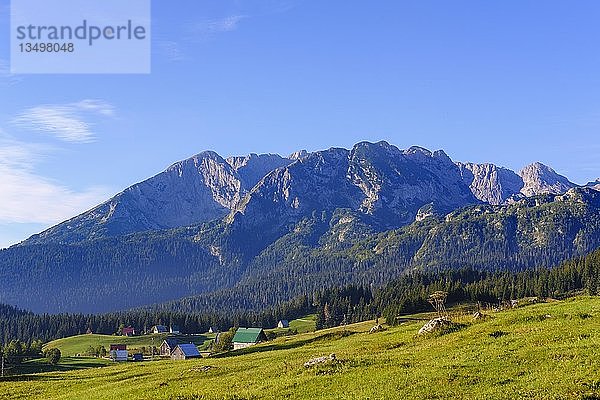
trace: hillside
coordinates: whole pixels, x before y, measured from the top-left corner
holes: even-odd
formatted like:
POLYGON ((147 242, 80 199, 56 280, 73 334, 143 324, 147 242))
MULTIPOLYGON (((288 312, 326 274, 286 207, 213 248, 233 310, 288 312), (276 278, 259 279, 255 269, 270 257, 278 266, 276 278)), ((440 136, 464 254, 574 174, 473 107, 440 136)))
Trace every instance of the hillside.
POLYGON ((259 230, 253 235, 221 222, 208 223, 183 229, 143 233, 70 245, 42 245, 14 247, 0 252, 0 303, 14 304, 38 312, 100 312, 146 305, 201 295, 196 310, 258 310, 287 301, 298 295, 310 293, 318 288, 352 284, 383 285, 408 270, 435 268, 516 269, 543 266, 550 267, 576 256, 587 254, 600 246, 600 192, 587 188, 575 188, 562 195, 549 195, 523 199, 504 206, 479 205, 467 207, 445 214, 432 209, 422 210, 420 219, 399 229, 377 232, 365 217, 345 208, 315 213, 286 228, 287 233, 273 239, 267 230, 259 230), (44 300, 27 294, 45 292, 44 300))
POLYGON ((482 270, 517 270, 542 266, 551 267, 577 256, 588 254, 600 246, 600 193, 589 189, 573 189, 564 195, 544 196, 522 200, 506 206, 483 205, 467 207, 443 216, 432 214, 406 227, 381 233, 372 233, 357 215, 341 209, 330 215, 324 214, 305 219, 253 259, 239 281, 230 288, 174 302, 174 309, 249 309, 266 307, 286 300, 291 296, 312 292, 317 288, 341 286, 351 284, 382 286, 407 272, 467 268, 482 270))
POLYGON ((276 339, 272 342, 222 357, 180 362, 165 361, 117 365, 81 371, 46 373, 0 382, 0 399, 26 398, 35 399, 110 399, 128 397, 139 398, 193 400, 202 399, 320 398, 443 399, 506 399, 508 393, 512 399, 594 399, 600 397, 600 385, 596 377, 600 374, 597 349, 600 344, 600 297, 581 297, 572 299, 528 306, 492 314, 485 320, 474 321, 469 317, 457 317, 468 326, 441 336, 415 337, 423 321, 407 322, 379 333, 367 334, 373 321, 347 326, 347 333, 338 328, 276 339), (308 368, 302 366, 308 359, 335 353, 339 363, 308 368))

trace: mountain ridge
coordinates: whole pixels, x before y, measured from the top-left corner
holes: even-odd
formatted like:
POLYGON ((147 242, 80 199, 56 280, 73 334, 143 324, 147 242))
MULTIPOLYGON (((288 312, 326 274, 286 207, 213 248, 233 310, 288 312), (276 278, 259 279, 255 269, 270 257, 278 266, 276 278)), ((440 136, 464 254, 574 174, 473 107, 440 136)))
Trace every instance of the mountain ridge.
MULTIPOLYGON (((559 194, 577 186, 551 168, 539 163, 529 164, 518 174, 506 168, 487 163, 482 164, 455 162, 442 150, 432 151, 416 145, 404 150, 382 141, 377 143, 359 142, 351 149, 333 148, 316 152, 298 151, 285 158, 276 154, 253 154, 223 158, 214 151, 205 151, 173 164, 159 174, 131 186, 90 210, 52 227, 25 240, 22 245, 49 243, 72 243, 102 237, 113 237, 125 234, 186 226, 221 218, 233 221, 233 215, 247 204, 245 197, 273 171, 298 163, 305 165, 307 160, 336 152, 349 158, 347 173, 353 176, 355 186, 362 191, 364 198, 360 199, 355 195, 345 199, 338 206, 358 207, 348 202, 361 200, 359 208, 367 214, 387 214, 384 218, 389 228, 412 222, 421 207, 431 203, 441 211, 448 211, 459 206, 479 202, 496 205, 539 194, 559 194), (407 200, 419 197, 414 185, 409 184, 411 170, 405 171, 405 180, 397 179, 400 174, 397 168, 405 165, 394 165, 401 157, 420 165, 420 171, 429 179, 420 190, 427 193, 412 205, 407 205, 407 200), (396 179, 396 192, 380 193, 380 179, 396 179), (373 175, 375 166, 366 164, 372 161, 387 163, 388 171, 379 171, 373 175), (459 193, 455 166, 462 181, 472 193, 459 193), (434 178, 448 179, 455 189, 433 184, 434 178), (446 190, 445 196, 436 196, 435 189, 446 190)), ((340 184, 349 191, 353 190, 341 176, 335 184, 340 184)), ((290 178, 280 174, 279 179, 285 180, 290 178)), ((317 181, 310 183, 318 186, 317 181)))

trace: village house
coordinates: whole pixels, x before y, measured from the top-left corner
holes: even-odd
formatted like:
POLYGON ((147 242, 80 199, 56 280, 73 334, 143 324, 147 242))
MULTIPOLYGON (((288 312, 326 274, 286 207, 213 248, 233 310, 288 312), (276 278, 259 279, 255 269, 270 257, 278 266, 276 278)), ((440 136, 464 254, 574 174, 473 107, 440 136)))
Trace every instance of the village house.
POLYGON ((123 336, 127 336, 130 337, 135 335, 135 329, 132 327, 124 327, 121 332, 123 336))
POLYGON ((289 321, 287 320, 280 320, 278 323, 277 327, 280 328, 289 328, 289 321))
POLYGON ((167 327, 163 325, 156 325, 152 327, 152 333, 157 334, 164 333, 168 333, 169 331, 167 327))
POLYGON ((170 338, 166 338, 162 343, 159 350, 159 354, 162 356, 171 356, 171 355, 173 351, 179 343, 177 339, 170 338))
POLYGON ((128 359, 127 345, 123 344, 111 344, 109 353, 110 357, 111 360, 117 362, 127 361, 128 359))
POLYGON ((171 325, 170 328, 170 333, 173 334, 180 334, 180 329, 178 325, 171 325))
POLYGON ((211 326, 208 331, 208 333, 215 334, 220 332, 220 331, 217 327, 213 326, 211 326))
POLYGON ((267 340, 267 338, 262 328, 245 328, 239 327, 234 335, 233 342, 234 350, 241 349, 248 347, 267 340))
POLYGON ((184 360, 193 358, 197 358, 201 357, 197 347, 194 344, 190 343, 188 344, 180 344, 176 346, 171 355, 171 360, 184 360))

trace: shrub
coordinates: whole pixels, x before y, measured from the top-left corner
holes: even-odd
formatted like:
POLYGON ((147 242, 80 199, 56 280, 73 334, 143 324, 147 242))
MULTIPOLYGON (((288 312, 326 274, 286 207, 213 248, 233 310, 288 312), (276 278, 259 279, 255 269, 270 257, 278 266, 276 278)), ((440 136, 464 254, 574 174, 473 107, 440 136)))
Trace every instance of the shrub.
POLYGON ((58 364, 60 360, 61 356, 61 351, 56 348, 52 348, 54 349, 49 349, 45 354, 47 360, 49 364, 54 365, 58 364))
POLYGON ((230 331, 219 333, 212 349, 216 352, 221 352, 231 350, 233 347, 233 338, 235 334, 235 328, 228 330, 230 331))

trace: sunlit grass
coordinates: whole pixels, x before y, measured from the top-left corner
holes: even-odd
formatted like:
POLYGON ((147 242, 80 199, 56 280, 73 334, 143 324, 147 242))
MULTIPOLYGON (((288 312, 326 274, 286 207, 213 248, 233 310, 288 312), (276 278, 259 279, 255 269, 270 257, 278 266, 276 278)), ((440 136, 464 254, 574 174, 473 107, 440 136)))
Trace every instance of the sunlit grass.
POLYGON ((333 399, 600 399, 600 298, 587 297, 544 304, 539 304, 492 314, 489 318, 475 321, 468 315, 457 317, 464 326, 449 333, 419 337, 415 335, 423 321, 410 321, 376 334, 367 334, 373 321, 338 328, 286 337, 222 357, 185 361, 161 361, 112 365, 108 367, 64 372, 47 372, 0 383, 0 399, 28 398, 37 399, 218 399, 298 398, 333 399), (303 365, 308 359, 335 353, 339 362, 307 369, 303 365))

